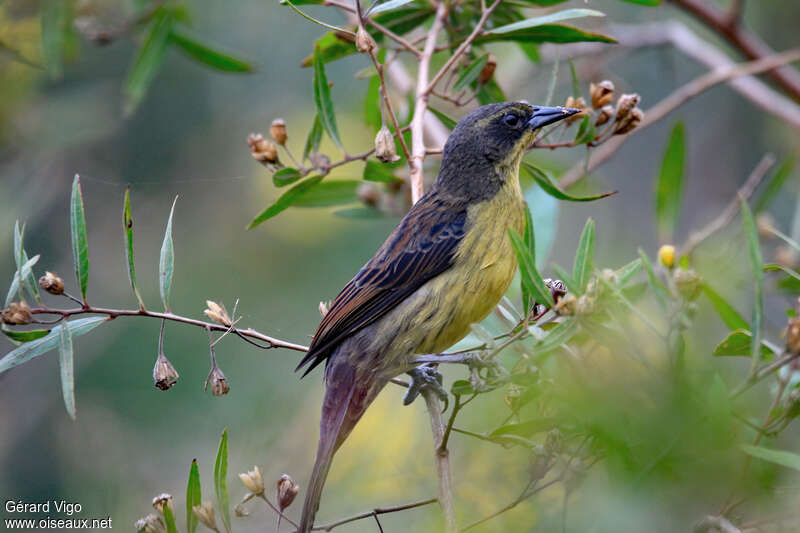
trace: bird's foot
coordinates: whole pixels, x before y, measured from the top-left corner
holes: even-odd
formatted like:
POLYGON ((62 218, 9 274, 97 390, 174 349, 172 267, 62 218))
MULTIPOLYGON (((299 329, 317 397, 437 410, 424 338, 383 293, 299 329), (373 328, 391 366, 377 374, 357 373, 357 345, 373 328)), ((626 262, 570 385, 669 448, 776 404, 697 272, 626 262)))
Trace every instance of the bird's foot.
POLYGON ((448 399, 448 393, 443 386, 443 377, 434 364, 427 363, 416 367, 406 373, 411 377, 411 382, 403 400, 403 405, 409 405, 426 389, 433 391, 441 401, 443 401, 447 407, 448 399))

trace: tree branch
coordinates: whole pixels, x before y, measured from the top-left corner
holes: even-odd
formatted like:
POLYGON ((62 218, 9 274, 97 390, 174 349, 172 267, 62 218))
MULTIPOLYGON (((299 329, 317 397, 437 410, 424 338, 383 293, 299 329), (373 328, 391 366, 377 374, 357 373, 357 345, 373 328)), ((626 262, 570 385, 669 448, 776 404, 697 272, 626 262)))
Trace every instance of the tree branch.
POLYGON ((380 515, 403 511, 428 505, 439 501, 435 498, 431 498, 425 500, 392 507, 374 508, 373 510, 365 512, 327 524, 313 527, 311 531, 330 531, 339 526, 355 521, 380 515))
POLYGON ((431 387, 425 387, 422 392, 429 414, 431 429, 433 435, 437 476, 439 482, 438 499, 443 511, 445 519, 445 533, 457 533, 458 529, 455 508, 449 458, 449 451, 444 440, 445 434, 445 426, 442 415, 441 405, 435 392, 431 387))

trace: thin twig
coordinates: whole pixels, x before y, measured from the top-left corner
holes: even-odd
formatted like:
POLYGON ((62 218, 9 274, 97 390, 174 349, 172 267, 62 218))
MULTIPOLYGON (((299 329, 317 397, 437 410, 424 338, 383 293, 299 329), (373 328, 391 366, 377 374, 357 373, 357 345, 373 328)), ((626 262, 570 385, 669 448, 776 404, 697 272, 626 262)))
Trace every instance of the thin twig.
POLYGON ((435 498, 426 499, 426 500, 390 507, 381 507, 333 522, 326 524, 313 527, 312 531, 330 531, 335 528, 342 525, 359 520, 372 517, 376 517, 379 515, 403 511, 428 505, 439 501, 435 498))
MULTIPOLYGON (((367 17, 363 20, 371 26, 391 39, 395 41, 408 51, 419 57, 422 52, 415 47, 404 38, 396 34, 384 26, 367 17)), ((342 9, 351 13, 356 13, 356 9, 352 6, 336 0, 325 0, 323 5, 337 7, 342 9)))
POLYGON ((445 519, 445 532, 450 533, 458 533, 458 529, 455 508, 448 448, 441 446, 444 444, 445 426, 439 401, 435 391, 429 387, 422 389, 422 396, 424 397, 429 415, 430 423, 434 441, 434 456, 437 468, 438 488, 438 500, 442 508, 445 519))

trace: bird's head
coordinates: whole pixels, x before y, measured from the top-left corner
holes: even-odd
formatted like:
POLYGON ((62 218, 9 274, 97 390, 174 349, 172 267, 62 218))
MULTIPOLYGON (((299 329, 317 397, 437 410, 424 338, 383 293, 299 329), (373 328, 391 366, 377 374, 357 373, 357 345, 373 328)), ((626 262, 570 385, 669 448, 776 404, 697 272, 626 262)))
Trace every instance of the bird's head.
POLYGON ((551 107, 531 105, 526 102, 507 102, 479 107, 462 118, 452 132, 444 147, 442 162, 436 186, 454 195, 465 196, 467 200, 476 201, 491 198, 509 178, 516 178, 520 161, 527 147, 531 144, 538 129, 574 115, 581 110, 561 107, 551 107))

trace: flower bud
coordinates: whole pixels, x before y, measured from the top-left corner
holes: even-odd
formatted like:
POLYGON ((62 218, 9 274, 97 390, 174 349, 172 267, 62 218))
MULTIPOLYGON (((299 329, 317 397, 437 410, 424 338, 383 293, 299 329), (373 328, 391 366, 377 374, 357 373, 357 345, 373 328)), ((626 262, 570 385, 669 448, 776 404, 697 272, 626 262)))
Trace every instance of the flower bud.
POLYGON ((793 354, 800 354, 800 318, 796 317, 789 320, 786 332, 786 350, 793 354))
POLYGON ((280 145, 284 145, 287 141, 286 122, 282 119, 279 118, 272 121, 270 128, 270 134, 275 141, 280 145))
POLYGON ((240 473, 239 478, 249 491, 255 494, 262 494, 264 490, 264 484, 261 472, 258 466, 254 466, 254 469, 245 473, 240 473))
POLYGON ((385 163, 398 161, 401 158, 397 155, 394 138, 389 129, 384 124, 378 132, 375 139, 375 152, 377 159, 385 163))
POLYGON ((283 474, 279 479, 277 483, 277 497, 278 505, 281 511, 287 508, 291 505, 299 491, 299 485, 295 483, 293 479, 287 474, 283 474))
POLYGON ((614 115, 614 108, 610 105, 605 105, 600 109, 595 122, 595 126, 600 126, 607 123, 614 115))
POLYGON ((222 325, 229 327, 232 325, 232 321, 227 312, 224 306, 222 306, 211 300, 206 300, 207 307, 204 311, 204 314, 212 320, 222 325))
POLYGON ((672 245, 662 245, 659 249, 658 253, 658 257, 661 264, 666 267, 670 269, 674 267, 675 261, 675 247, 672 245))
POLYGON ((217 527, 215 519, 215 513, 213 504, 209 501, 203 501, 200 505, 191 507, 194 514, 202 524, 212 530, 217 531, 217 527))
POLYGON ((614 133, 616 135, 623 135, 628 133, 637 127, 644 117, 644 113, 637 107, 629 112, 625 120, 619 121, 614 133))
POLYGON ((359 26, 356 34, 355 41, 355 45, 357 49, 360 53, 368 53, 377 47, 377 45, 374 39, 363 27, 364 26, 359 26))
POLYGON ((174 505, 173 498, 170 494, 166 493, 162 493, 154 498, 152 502, 153 507, 158 511, 163 514, 165 506, 168 506, 170 510, 174 513, 174 505))
POLYGON ((679 268, 673 274, 673 279, 678 290, 682 297, 689 301, 693 300, 698 296, 702 286, 702 278, 692 269, 685 269, 679 268))
POLYGON ((496 69, 497 63, 496 58, 491 54, 489 54, 487 61, 483 68, 479 74, 477 79, 480 85, 484 85, 491 80, 496 69))
POLYGON ((11 325, 23 325, 31 323, 32 318, 29 306, 24 300, 19 302, 11 302, 7 308, 2 311, 2 322, 11 325))
POLYGON ((776 222, 774 217, 769 212, 762 212, 757 215, 756 220, 756 224, 759 237, 766 240, 774 239, 775 235, 772 230, 776 227, 776 222))
POLYGON ((609 80, 604 80, 597 84, 591 83, 590 86, 590 96, 593 109, 599 109, 611 103, 613 99, 615 87, 613 83, 609 80))
POLYGON ((165 356, 163 353, 159 353, 153 371, 154 385, 161 390, 167 390, 175 384, 179 376, 179 375, 169 360, 165 356))
POLYGON ((61 295, 64 291, 64 282, 60 277, 48 271, 39 280, 39 284, 40 288, 53 295, 61 295))
POLYGON ((219 397, 226 394, 230 391, 230 387, 224 374, 220 368, 215 363, 210 374, 206 384, 210 381, 211 383, 211 391, 213 396, 219 397))
POLYGON ((620 96, 617 102, 616 113, 616 121, 621 122, 628 117, 630 113, 638 104, 640 100, 640 96, 634 92, 630 94, 624 94, 620 96))
POLYGON ((252 157, 263 164, 272 163, 276 163, 278 160, 278 154, 276 145, 272 142, 266 139, 260 134, 250 134, 247 139, 248 145, 250 148, 252 157))
POLYGON ((147 516, 136 521, 134 525, 138 533, 166 533, 166 527, 161 517, 154 514, 148 514, 147 516))

